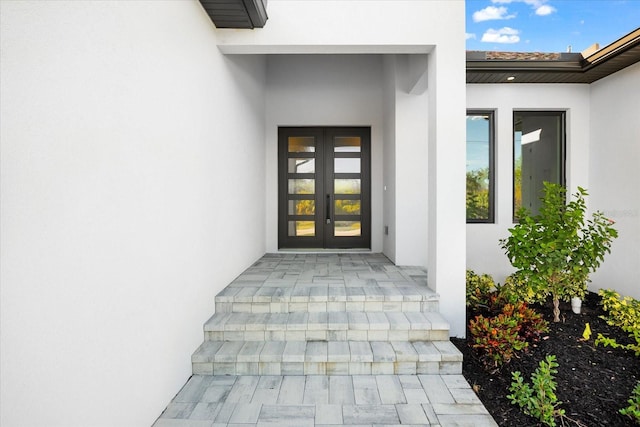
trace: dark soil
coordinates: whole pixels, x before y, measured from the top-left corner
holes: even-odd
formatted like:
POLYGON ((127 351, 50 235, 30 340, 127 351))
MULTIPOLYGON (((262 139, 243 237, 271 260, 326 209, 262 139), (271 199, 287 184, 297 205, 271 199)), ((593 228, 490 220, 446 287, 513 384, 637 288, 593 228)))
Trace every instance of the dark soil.
MULTIPOLYGON (((521 412, 519 407, 510 403, 507 397, 513 371, 521 371, 526 381, 530 381, 530 374, 537 368, 540 361, 550 354, 554 354, 559 365, 556 377, 558 398, 565 413, 564 426, 631 426, 635 425, 629 417, 622 416, 618 411, 628 405, 627 401, 640 378, 640 357, 635 356, 633 352, 593 345, 598 333, 614 338, 620 343, 630 343, 628 335, 616 327, 609 326, 600 316, 605 314, 599 303, 601 297, 591 292, 583 302, 581 314, 574 314, 568 303, 561 303, 561 322, 554 323, 551 303, 534 307, 549 323, 550 332, 541 340, 500 368, 487 369, 474 349, 470 347, 470 336, 467 332, 467 339, 451 339, 464 355, 463 374, 472 386, 487 409, 500 426, 539 426, 537 420, 521 412), (592 335, 588 342, 582 337, 586 322, 590 324, 592 335)), ((469 311, 466 316, 471 319, 477 314, 469 311)), ((563 425, 559 419, 557 425, 563 425)))

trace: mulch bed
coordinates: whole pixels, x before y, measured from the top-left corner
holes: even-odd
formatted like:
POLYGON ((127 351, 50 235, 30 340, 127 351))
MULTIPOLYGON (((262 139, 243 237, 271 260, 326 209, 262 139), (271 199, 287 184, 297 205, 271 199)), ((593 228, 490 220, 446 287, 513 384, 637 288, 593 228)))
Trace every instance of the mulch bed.
MULTIPOLYGON (((597 294, 589 293, 583 302, 581 314, 574 314, 568 303, 561 303, 561 322, 554 324, 551 303, 533 306, 549 322, 550 332, 537 343, 530 345, 527 352, 521 353, 499 369, 486 369, 474 349, 470 347, 470 333, 467 339, 451 339, 464 355, 463 374, 472 386, 487 409, 500 426, 535 426, 542 425, 535 419, 522 413, 519 407, 510 403, 507 397, 513 371, 521 371, 527 382, 540 361, 548 354, 554 354, 559 365, 557 376, 557 395, 566 416, 564 425, 577 426, 635 426, 631 419, 618 413, 619 409, 628 406, 627 401, 640 378, 640 358, 628 351, 595 346, 594 341, 598 333, 615 338, 620 343, 630 343, 628 336, 617 327, 612 327, 599 317, 605 313, 599 304, 600 298, 597 294), (586 322, 590 324, 593 335, 587 342, 582 337, 586 322)), ((475 317, 476 313, 468 311, 467 319, 475 317)), ((563 425, 559 419, 557 425, 563 425)))

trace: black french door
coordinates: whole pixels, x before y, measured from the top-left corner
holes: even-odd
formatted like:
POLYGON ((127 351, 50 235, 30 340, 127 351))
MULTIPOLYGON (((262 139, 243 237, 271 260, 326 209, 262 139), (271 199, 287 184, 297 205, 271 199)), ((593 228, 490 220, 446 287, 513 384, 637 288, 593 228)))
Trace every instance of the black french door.
POLYGON ((278 136, 279 166, 278 240, 280 248, 370 248, 371 224, 370 180, 370 127, 280 127, 278 136))

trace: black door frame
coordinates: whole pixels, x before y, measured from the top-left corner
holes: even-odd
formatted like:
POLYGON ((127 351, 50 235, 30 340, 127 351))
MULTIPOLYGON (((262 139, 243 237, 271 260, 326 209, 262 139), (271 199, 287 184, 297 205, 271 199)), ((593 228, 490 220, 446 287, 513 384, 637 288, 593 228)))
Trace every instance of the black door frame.
POLYGON ((278 127, 278 248, 333 249, 362 248, 371 248, 371 127, 278 127), (356 178, 361 180, 360 194, 340 194, 337 200, 360 200, 360 215, 340 215, 335 213, 335 204, 334 179, 356 178), (289 179, 315 179, 315 195, 290 195, 288 189, 289 179), (288 224, 291 220, 315 221, 315 236, 288 236, 288 224), (360 137, 361 149, 359 153, 336 153, 334 149, 335 137, 352 137, 360 137), (361 158, 360 174, 334 173, 334 158, 361 158), (289 153, 288 146, 289 137, 311 137, 315 139, 315 152, 289 153), (288 164, 289 158, 307 158, 315 160, 315 173, 311 174, 289 173, 288 164), (360 220, 360 236, 334 236, 334 225, 336 221, 353 221, 360 220), (316 203, 314 215, 292 215, 288 208, 290 200, 312 200, 316 203))

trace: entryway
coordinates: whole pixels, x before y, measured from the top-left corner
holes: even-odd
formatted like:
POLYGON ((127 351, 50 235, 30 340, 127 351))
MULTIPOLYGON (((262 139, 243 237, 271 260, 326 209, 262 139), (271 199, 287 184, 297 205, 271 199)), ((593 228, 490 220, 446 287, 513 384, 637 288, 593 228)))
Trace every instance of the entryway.
POLYGON ((278 133, 279 168, 278 239, 279 248, 338 249, 371 248, 370 127, 280 127, 278 133))

